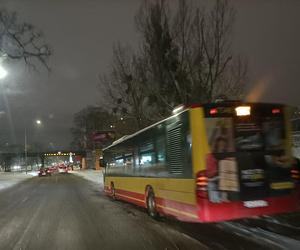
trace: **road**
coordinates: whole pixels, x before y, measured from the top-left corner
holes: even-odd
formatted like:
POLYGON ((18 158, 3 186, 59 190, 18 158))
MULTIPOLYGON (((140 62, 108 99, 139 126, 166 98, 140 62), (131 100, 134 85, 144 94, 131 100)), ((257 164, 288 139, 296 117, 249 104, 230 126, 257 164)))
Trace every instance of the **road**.
POLYGON ((149 218, 146 213, 130 205, 112 201, 86 180, 71 174, 58 174, 50 177, 34 177, 0 193, 0 249, 35 249, 39 250, 54 249, 166 249, 207 249, 203 244, 171 228, 166 228, 149 218))
POLYGON ((0 250, 19 249, 47 250, 52 249, 110 249, 134 249, 159 249, 163 250, 180 249, 186 250, 201 249, 247 249, 300 249, 300 229, 299 225, 300 213, 294 214, 291 221, 296 223, 287 225, 283 224, 274 224, 274 218, 269 222, 264 219, 245 221, 210 224, 197 224, 180 222, 169 219, 153 220, 146 214, 144 210, 133 205, 119 201, 114 201, 104 195, 99 184, 96 185, 74 174, 57 174, 50 177, 34 177, 26 180, 8 189, 0 191, 0 250))

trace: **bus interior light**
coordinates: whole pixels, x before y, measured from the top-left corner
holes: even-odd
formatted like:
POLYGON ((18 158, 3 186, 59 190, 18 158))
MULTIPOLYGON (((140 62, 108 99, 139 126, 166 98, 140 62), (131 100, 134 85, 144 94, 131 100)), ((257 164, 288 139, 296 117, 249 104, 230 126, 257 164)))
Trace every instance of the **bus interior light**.
POLYGON ((251 112, 251 107, 249 106, 240 106, 235 108, 236 114, 238 116, 249 116, 251 112))
POLYGON ((176 107, 175 107, 172 112, 174 114, 176 114, 182 111, 183 111, 184 107, 184 105, 180 105, 176 107))

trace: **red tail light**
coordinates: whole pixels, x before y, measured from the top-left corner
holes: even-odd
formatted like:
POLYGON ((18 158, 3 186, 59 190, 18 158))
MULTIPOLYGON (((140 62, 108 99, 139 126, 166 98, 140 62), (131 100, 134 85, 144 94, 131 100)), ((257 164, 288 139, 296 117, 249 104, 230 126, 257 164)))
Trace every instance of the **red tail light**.
POLYGON ((211 114, 209 115, 214 115, 218 113, 218 110, 216 108, 212 108, 213 109, 210 109, 209 113, 211 114))
POLYGON ((281 113, 281 110, 277 108, 273 108, 275 109, 272 109, 272 114, 277 114, 281 113))
POLYGON ((299 170, 293 169, 291 171, 291 176, 293 179, 300 180, 300 177, 299 170))
POLYGON ((196 180, 196 190, 197 196, 203 198, 207 198, 208 196, 207 191, 208 179, 206 175, 206 171, 204 170, 205 171, 200 171, 197 173, 196 180))

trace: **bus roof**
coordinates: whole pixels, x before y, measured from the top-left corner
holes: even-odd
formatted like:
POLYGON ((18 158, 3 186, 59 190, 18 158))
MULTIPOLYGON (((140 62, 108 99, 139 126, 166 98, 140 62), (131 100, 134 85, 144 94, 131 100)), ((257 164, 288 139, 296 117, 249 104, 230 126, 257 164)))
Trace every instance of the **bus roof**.
POLYGON ((110 145, 103 149, 103 151, 108 149, 125 141, 136 136, 137 135, 163 122, 173 118, 190 109, 194 108, 203 107, 208 108, 216 106, 224 106, 245 105, 267 105, 284 106, 283 104, 275 103, 263 103, 245 102, 238 100, 223 100, 225 101, 216 102, 201 104, 196 104, 186 105, 184 110, 181 111, 176 114, 175 114, 157 122, 134 133, 130 135, 126 135, 116 140, 110 145))
POLYGON ((163 122, 173 118, 187 111, 189 109, 187 108, 178 113, 168 117, 155 123, 140 130, 130 135, 126 135, 116 140, 110 145, 103 149, 103 151, 108 149, 112 147, 121 143, 122 142, 134 137, 139 134, 163 122))

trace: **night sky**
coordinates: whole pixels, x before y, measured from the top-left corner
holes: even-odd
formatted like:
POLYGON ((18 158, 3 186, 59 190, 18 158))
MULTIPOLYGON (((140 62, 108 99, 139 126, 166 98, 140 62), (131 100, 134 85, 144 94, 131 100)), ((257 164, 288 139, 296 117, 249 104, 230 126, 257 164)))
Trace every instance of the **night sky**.
MULTIPOLYGON (((107 71, 111 60, 113 44, 118 41, 135 46, 138 40, 133 19, 141 1, 137 0, 43 0, 0 0, 0 6, 19 12, 20 19, 31 23, 44 32, 47 41, 55 51, 50 61, 52 71, 49 75, 42 67, 37 73, 27 68, 21 63, 15 63, 8 66, 9 76, 0 82, 1 93, 0 98, 0 121, 1 127, 0 144, 22 143, 24 139, 24 127, 27 126, 29 143, 39 140, 56 148, 68 147, 71 138, 69 129, 72 125, 73 114, 88 105, 97 105, 101 97, 101 91, 98 87, 98 75, 107 71), (43 127, 37 128, 33 122, 36 118, 43 120, 43 127)), ((300 20, 300 1, 241 0, 233 2, 237 12, 234 30, 233 47, 234 51, 247 57, 249 62, 249 75, 247 95, 249 100, 287 103, 293 105, 300 106, 300 86, 298 82, 300 61, 300 34, 299 30, 300 20)))

